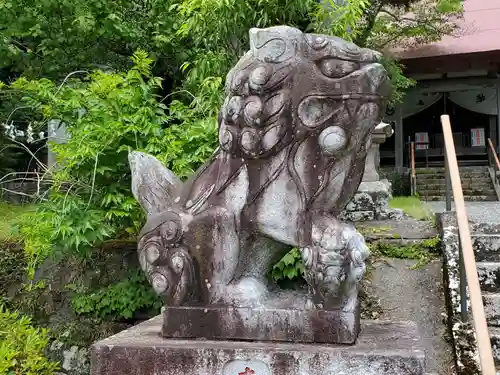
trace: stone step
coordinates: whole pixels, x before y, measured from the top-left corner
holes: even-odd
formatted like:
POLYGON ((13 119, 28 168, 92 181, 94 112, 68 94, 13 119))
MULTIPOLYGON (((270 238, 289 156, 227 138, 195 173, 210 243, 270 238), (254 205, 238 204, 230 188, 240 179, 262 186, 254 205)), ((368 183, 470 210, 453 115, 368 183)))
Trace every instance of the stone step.
POLYGON ((416 323, 409 322, 361 321, 362 328, 356 344, 348 346, 267 342, 263 341, 188 340, 168 339, 161 337, 162 318, 159 316, 98 342, 91 347, 92 375, 99 375, 201 374, 205 375, 212 374, 229 375, 241 373, 270 374, 278 375, 295 374, 323 375, 327 374, 378 375, 425 375, 425 351, 416 323))
POLYGON ((471 233, 476 235, 487 234, 500 234, 500 224, 486 223, 471 223, 470 226, 471 233))
MULTIPOLYGON (((461 178, 470 178, 479 176, 480 177, 486 177, 490 176, 489 171, 490 170, 469 170, 465 171, 461 170, 459 172, 461 178)), ((445 176, 445 171, 440 171, 442 172, 426 173, 420 173, 416 172, 415 174, 417 179, 425 179, 440 178, 444 178, 445 176)))
POLYGON ((472 236, 473 247, 475 254, 477 262, 500 262, 500 234, 492 234, 476 233, 472 233, 471 238, 472 236))
MULTIPOLYGON (((462 186, 477 186, 492 185, 491 177, 479 177, 476 178, 461 179, 462 186)), ((444 177, 440 178, 435 176, 434 178, 424 179, 417 178, 417 184, 428 185, 436 185, 445 186, 446 182, 444 177)))
MULTIPOLYGON (((500 364, 500 328, 498 327, 489 327, 489 333, 492 346, 492 349, 495 362, 497 366, 499 366, 500 364)), ((498 367, 497 368, 497 375, 498 373, 498 367)))
MULTIPOLYGON (((445 172, 445 168, 443 167, 438 167, 440 168, 433 167, 435 168, 416 168, 415 172, 417 173, 415 174, 444 174, 445 172)), ((460 172, 468 173, 469 172, 483 172, 483 173, 488 171, 488 166, 470 166, 468 167, 459 167, 460 172)))
MULTIPOLYGON (((490 177, 478 177, 474 178, 461 178, 462 187, 467 186, 485 186, 483 185, 491 186, 493 185, 490 177)), ((436 185, 445 186, 446 182, 444 177, 437 177, 433 176, 433 178, 427 178, 425 179, 417 178, 416 185, 436 185)))
MULTIPOLYGON (((481 173, 473 176, 467 175, 466 176, 460 175, 460 180, 462 183, 471 182, 489 184, 491 184, 491 176, 481 173)), ((420 176, 416 176, 417 184, 435 183, 440 184, 444 184, 446 181, 444 175, 420 176)))
MULTIPOLYGON (((492 188, 482 187, 484 188, 473 188, 475 189, 467 188, 463 188, 463 196, 496 196, 496 191, 492 188)), ((446 191, 445 187, 434 186, 430 187, 420 188, 420 190, 417 186, 417 191, 420 196, 434 196, 445 195, 446 191)))
POLYGON ((483 292, 483 301, 486 318, 489 326, 496 327, 500 327, 500 293, 495 293, 483 292))
MULTIPOLYGON (((464 200, 467 201, 498 201, 498 199, 496 195, 494 196, 490 195, 492 196, 464 196, 464 200)), ((427 201, 445 201, 446 197, 445 195, 438 195, 436 196, 424 196, 423 195, 422 200, 427 201)))
POLYGON ((500 292, 500 262, 477 262, 478 275, 480 284, 482 290, 486 292, 500 292))

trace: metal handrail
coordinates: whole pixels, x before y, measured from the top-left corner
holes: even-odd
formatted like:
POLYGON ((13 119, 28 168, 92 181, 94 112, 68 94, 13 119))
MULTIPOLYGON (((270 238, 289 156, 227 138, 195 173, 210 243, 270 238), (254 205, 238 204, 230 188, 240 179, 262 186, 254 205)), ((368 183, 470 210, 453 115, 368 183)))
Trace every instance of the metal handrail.
MULTIPOLYGON (((442 114, 441 119, 445 144, 446 162, 448 166, 448 170, 455 203, 460 245, 459 251, 462 255, 463 263, 469 291, 470 302, 472 315, 478 346, 481 369, 483 375, 496 375, 495 367, 482 297, 470 232, 461 183, 461 182, 449 116, 442 114)), ((465 295, 460 295, 462 300, 468 297, 465 295)))
POLYGON ((415 148, 413 140, 410 145, 411 163, 411 175, 410 179, 411 183, 411 194, 412 196, 416 195, 416 180, 415 161, 415 148))
POLYGON ((494 166, 493 167, 494 175, 494 181, 497 186, 500 185, 500 162, 496 151, 491 139, 489 137, 488 139, 488 152, 490 161, 490 165, 494 166))

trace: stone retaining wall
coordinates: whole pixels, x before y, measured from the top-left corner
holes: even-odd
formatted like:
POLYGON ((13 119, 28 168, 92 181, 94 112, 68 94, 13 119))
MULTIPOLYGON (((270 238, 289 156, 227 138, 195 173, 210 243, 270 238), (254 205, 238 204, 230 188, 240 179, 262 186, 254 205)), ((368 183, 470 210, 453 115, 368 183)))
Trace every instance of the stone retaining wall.
POLYGON ((448 327, 455 353, 457 371, 459 375, 478 375, 481 373, 479 369, 479 358, 477 348, 477 343, 474 330, 470 322, 465 323, 461 322, 460 315, 461 307, 459 267, 459 245, 458 230, 456 218, 456 214, 454 212, 440 214, 438 218, 439 231, 441 236, 443 263, 443 272, 445 292, 448 313, 447 318, 448 327))

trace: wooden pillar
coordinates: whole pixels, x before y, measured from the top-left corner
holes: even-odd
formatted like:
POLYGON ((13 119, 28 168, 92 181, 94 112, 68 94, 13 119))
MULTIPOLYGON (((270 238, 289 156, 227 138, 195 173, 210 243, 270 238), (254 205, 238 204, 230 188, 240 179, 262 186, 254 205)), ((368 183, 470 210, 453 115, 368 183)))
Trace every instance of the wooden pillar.
POLYGON ((397 118, 395 124, 395 166, 397 172, 404 172, 404 146, 403 123, 403 108, 401 104, 397 108, 397 118))

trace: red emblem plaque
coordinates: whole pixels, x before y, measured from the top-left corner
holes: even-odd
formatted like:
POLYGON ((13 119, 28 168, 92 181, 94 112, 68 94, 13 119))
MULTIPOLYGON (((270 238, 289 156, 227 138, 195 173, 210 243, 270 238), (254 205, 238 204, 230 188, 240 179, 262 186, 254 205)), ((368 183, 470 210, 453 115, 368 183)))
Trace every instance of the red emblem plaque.
POLYGON ((244 372, 239 372, 238 375, 254 375, 255 373, 256 372, 249 367, 246 367, 244 372))

